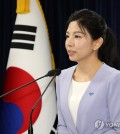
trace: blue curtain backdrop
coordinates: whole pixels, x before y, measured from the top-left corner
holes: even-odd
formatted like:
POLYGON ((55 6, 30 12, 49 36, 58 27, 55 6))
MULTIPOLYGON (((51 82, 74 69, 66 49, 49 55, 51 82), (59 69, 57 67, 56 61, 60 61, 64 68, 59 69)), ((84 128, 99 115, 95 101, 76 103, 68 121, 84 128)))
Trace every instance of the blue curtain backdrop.
MULTIPOLYGON (((75 63, 69 61, 64 45, 65 37, 65 24, 67 20, 71 13, 72 13, 76 10, 82 9, 83 8, 87 8, 97 12, 102 15, 105 19, 109 27, 111 27, 117 37, 117 41, 118 51, 120 55, 120 19, 119 15, 120 11, 120 0, 40 0, 44 12, 48 27, 50 40, 51 42, 52 49, 54 56, 56 68, 60 68, 62 69, 66 68, 75 64, 75 63)), ((2 85, 6 68, 7 61, 9 52, 9 47, 10 49, 12 35, 14 23, 15 23, 16 14, 15 9, 16 11, 16 0, 1 0, 0 3, 0 92, 2 89, 2 85)))

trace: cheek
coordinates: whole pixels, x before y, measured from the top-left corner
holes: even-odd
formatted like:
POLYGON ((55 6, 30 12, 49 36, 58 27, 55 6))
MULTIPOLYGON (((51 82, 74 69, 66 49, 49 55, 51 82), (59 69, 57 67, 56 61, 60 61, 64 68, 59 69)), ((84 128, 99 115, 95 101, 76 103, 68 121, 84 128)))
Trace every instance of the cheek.
POLYGON ((65 49, 67 49, 67 46, 65 42, 65 49))
POLYGON ((68 45, 67 41, 65 41, 65 47, 67 50, 68 45))
POLYGON ((85 48, 86 46, 87 45, 82 42, 80 42, 76 41, 75 44, 76 51, 77 50, 81 50, 85 48))
POLYGON ((65 40, 65 47, 67 43, 67 40, 65 40))
POLYGON ((93 52, 92 46, 91 46, 88 44, 77 44, 76 47, 76 51, 78 51, 78 53, 84 54, 91 53, 92 50, 93 52))
POLYGON ((74 43, 76 44, 76 48, 81 49, 86 49, 84 50, 91 49, 92 49, 92 47, 91 43, 85 40, 82 40, 82 38, 79 42, 78 40, 74 43))

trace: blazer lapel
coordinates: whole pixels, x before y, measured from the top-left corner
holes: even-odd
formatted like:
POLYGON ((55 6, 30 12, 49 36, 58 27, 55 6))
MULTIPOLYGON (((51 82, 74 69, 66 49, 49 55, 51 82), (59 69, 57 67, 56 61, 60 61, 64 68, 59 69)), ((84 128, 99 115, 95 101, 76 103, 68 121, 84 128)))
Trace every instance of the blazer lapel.
POLYGON ((101 80, 102 78, 103 80, 104 74, 104 70, 103 72, 104 68, 105 70, 106 64, 103 64, 100 68, 96 73, 92 80, 91 81, 91 82, 88 87, 83 96, 80 102, 78 109, 77 117, 77 121, 76 128, 79 129, 81 129, 79 127, 81 123, 80 123, 83 113, 84 115, 84 109, 83 111, 84 107, 86 107, 87 106, 90 100, 90 97, 95 94, 95 90, 98 85, 98 84, 101 80))
POLYGON ((69 70, 68 74, 66 76, 64 81, 63 82, 63 88, 62 86, 63 91, 61 95, 62 101, 62 105, 64 105, 62 111, 64 111, 64 115, 66 116, 64 116, 66 120, 66 123, 69 123, 67 124, 69 127, 70 130, 71 128, 72 133, 77 134, 74 122, 73 121, 70 111, 68 102, 68 98, 70 86, 73 74, 76 67, 75 65, 71 70, 69 70))

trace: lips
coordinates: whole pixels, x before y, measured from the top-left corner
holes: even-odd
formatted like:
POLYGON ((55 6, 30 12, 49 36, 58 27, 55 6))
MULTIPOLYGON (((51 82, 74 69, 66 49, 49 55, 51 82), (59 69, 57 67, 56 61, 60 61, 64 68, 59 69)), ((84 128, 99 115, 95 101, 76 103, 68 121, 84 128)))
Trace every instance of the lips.
POLYGON ((75 53, 75 51, 69 50, 67 52, 69 56, 73 56, 75 53))

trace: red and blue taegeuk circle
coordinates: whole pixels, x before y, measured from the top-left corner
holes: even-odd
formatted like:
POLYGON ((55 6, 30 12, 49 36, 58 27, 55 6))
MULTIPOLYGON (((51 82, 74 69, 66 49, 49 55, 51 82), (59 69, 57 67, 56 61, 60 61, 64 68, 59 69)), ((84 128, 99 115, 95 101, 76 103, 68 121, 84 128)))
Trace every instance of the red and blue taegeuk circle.
MULTIPOLYGON (((30 113, 32 108, 40 96, 41 96, 41 92, 37 82, 35 82, 31 84, 20 89, 19 89, 12 93, 3 97, 0 101, 0 133, 3 134, 20 134, 28 130, 29 123, 30 119, 30 113)), ((3 89, 3 94, 19 87, 29 82, 34 80, 34 78, 27 72, 20 68, 16 67, 9 67, 6 72, 4 84, 3 89)), ((33 125, 40 113, 42 105, 42 98, 41 100, 37 106, 33 113, 32 120, 33 125)))

